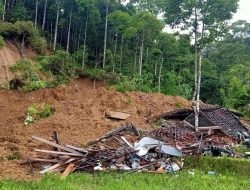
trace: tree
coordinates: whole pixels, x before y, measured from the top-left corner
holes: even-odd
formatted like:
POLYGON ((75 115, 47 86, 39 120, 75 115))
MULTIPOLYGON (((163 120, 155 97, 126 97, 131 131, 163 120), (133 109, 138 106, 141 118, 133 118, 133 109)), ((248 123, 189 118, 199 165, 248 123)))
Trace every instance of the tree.
POLYGON ((0 7, 2 11, 1 13, 2 15, 2 21, 4 22, 5 21, 6 7, 7 0, 4 0, 4 5, 3 3, 0 7))
POLYGON ((178 26, 180 27, 184 25, 185 29, 192 33, 194 37, 195 47, 195 88, 193 98, 194 107, 195 115, 195 122, 196 132, 198 129, 198 125, 200 97, 201 71, 202 57, 203 51, 206 45, 211 42, 223 36, 226 31, 226 21, 232 18, 233 13, 237 11, 238 4, 238 0, 177 0, 170 0, 166 3, 165 12, 165 21, 172 26, 178 26))
POLYGON ((56 49, 57 40, 58 28, 59 21, 60 7, 60 2, 59 1, 55 2, 57 3, 57 9, 56 20, 55 25, 54 38, 53 47, 53 51, 57 50, 56 49))
POLYGON ((35 25, 34 23, 35 27, 36 28, 37 28, 37 24, 38 12, 38 0, 36 0, 35 14, 35 25))
POLYGON ((44 7, 43 19, 42 28, 44 30, 46 22, 47 10, 47 8, 48 0, 45 0, 44 7))
POLYGON ((107 0, 106 3, 105 19, 105 23, 104 38, 104 43, 103 58, 103 69, 105 69, 106 59, 107 43, 107 38, 108 26, 108 22, 109 6, 109 2, 111 1, 107 0))
POLYGON ((131 18, 130 26, 127 31, 127 32, 131 34, 128 35, 138 35, 140 40, 140 49, 139 68, 139 75, 142 75, 142 71, 143 59, 144 52, 145 42, 152 41, 156 36, 160 34, 160 33, 163 28, 163 23, 159 20, 156 17, 156 16, 150 13, 146 12, 141 12, 131 18))
POLYGON ((26 21, 30 19, 30 16, 28 11, 24 5, 25 4, 16 4, 13 8, 10 15, 10 20, 11 22, 22 21, 26 21))
POLYGON ((118 35, 119 36, 121 36, 120 54, 119 68, 120 72, 121 72, 122 65, 123 51, 124 35, 128 27, 131 20, 131 16, 127 13, 120 11, 116 11, 112 13, 111 13, 108 18, 113 31, 115 34, 115 48, 114 53, 113 70, 113 74, 115 70, 116 60, 117 42, 118 35))

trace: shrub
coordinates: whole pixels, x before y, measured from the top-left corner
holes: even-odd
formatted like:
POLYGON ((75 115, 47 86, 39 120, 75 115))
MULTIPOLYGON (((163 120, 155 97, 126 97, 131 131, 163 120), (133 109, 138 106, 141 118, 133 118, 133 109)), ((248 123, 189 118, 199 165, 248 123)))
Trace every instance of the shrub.
POLYGON ((17 72, 17 71, 21 73, 21 79, 25 81, 36 81, 40 80, 39 75, 37 74, 39 69, 38 68, 35 64, 33 64, 31 60, 27 59, 22 59, 17 61, 16 65, 15 65, 10 68, 13 72, 17 72))
POLYGON ((4 45, 4 40, 2 36, 0 36, 0 49, 2 49, 4 45))
POLYGON ((41 105, 33 104, 29 107, 28 106, 27 113, 27 117, 25 121, 25 124, 31 124, 40 119, 43 119, 49 117, 54 114, 55 110, 55 108, 49 104, 45 104, 47 103, 41 105))
POLYGON ((30 36, 29 42, 30 40, 30 44, 38 54, 43 55, 44 55, 47 47, 47 43, 45 39, 45 38, 38 36, 32 36, 31 38, 30 36))

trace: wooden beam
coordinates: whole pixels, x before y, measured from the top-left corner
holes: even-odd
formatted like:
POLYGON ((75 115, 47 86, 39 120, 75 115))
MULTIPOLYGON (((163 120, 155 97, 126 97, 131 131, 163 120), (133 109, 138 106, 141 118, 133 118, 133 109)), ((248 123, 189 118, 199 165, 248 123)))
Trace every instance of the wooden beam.
POLYGON ((199 130, 208 130, 213 129, 211 130, 219 129, 223 129, 221 127, 217 126, 208 126, 204 127, 198 127, 199 130))
POLYGON ((81 148, 70 145, 65 145, 66 147, 76 150, 80 152, 88 153, 88 150, 81 148))
POLYGON ((43 170, 38 173, 42 174, 46 174, 45 173, 53 171, 55 169, 65 165, 74 161, 76 160, 72 158, 73 159, 70 159, 66 161, 61 162, 54 165, 43 170))
POLYGON ((79 157, 83 157, 83 155, 81 155, 73 153, 64 152, 54 151, 47 150, 37 149, 33 149, 37 152, 40 152, 49 154, 64 155, 72 156, 79 157))
POLYGON ((75 164, 71 164, 73 163, 69 164, 62 174, 61 177, 61 179, 65 179, 71 172, 73 172, 76 168, 75 164))
POLYGON ((60 149, 71 153, 78 154, 79 156, 83 156, 83 154, 77 151, 72 149, 58 144, 42 138, 35 136, 31 136, 33 137, 31 138, 36 140, 52 146, 60 149))
POLYGON ((130 115, 131 114, 119 112, 109 111, 108 111, 105 113, 106 117, 116 119, 122 120, 126 120, 130 115))

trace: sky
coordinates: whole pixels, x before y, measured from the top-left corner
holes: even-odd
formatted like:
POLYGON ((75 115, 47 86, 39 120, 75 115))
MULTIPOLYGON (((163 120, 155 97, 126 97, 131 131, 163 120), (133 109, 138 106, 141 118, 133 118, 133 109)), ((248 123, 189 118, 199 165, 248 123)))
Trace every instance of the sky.
POLYGON ((237 12, 234 16, 232 21, 243 20, 248 20, 246 21, 250 22, 250 0, 240 0, 239 4, 239 8, 237 12))

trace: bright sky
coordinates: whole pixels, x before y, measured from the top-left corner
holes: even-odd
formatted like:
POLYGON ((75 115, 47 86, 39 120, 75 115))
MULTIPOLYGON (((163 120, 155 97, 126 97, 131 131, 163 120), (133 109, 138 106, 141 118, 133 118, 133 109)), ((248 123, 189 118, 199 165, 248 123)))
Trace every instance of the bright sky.
POLYGON ((233 21, 242 20, 248 20, 246 21, 250 22, 250 0, 240 0, 239 4, 239 8, 236 14, 234 15, 233 20, 233 21))

